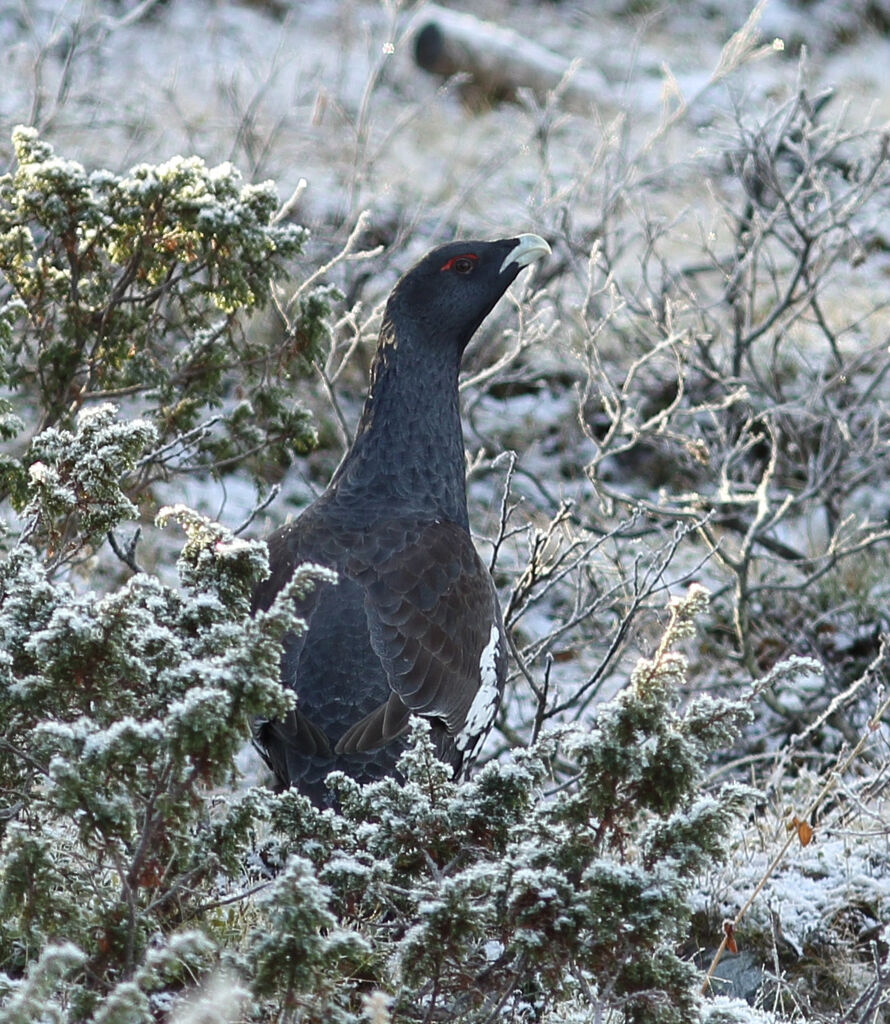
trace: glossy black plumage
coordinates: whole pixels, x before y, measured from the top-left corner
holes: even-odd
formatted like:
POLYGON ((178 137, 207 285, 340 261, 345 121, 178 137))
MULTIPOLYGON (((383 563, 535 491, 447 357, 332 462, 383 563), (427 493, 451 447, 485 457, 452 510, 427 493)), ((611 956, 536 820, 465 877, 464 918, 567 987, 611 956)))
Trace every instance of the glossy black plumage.
POLYGON ((298 608, 310 627, 303 636, 285 636, 281 680, 298 694, 297 708, 281 721, 257 721, 254 738, 281 786, 295 785, 321 805, 331 802, 322 780, 337 768, 364 782, 393 772, 411 713, 428 718, 438 755, 459 773, 471 764, 493 720, 506 672, 505 638, 494 586, 470 539, 466 504, 464 454, 458 399, 458 370, 466 343, 522 268, 550 251, 543 239, 527 235, 493 242, 457 242, 432 251, 400 280, 387 303, 368 395, 353 444, 323 494, 294 522, 270 536, 270 576, 255 591, 254 607, 266 609, 300 564, 311 561, 337 570, 338 584, 321 584, 298 608))

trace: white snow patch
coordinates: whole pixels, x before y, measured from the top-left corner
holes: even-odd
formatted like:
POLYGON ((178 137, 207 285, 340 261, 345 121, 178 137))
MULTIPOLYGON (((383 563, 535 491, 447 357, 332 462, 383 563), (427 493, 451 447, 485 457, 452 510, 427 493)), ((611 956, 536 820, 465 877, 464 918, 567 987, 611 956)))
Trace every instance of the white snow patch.
POLYGON ((464 726, 455 739, 456 746, 467 754, 470 760, 475 759, 494 718, 500 695, 497 677, 497 661, 500 648, 500 631, 496 621, 491 628, 489 640, 480 657, 480 685, 468 711, 464 726), (472 747, 468 752, 466 746, 472 742, 472 747))

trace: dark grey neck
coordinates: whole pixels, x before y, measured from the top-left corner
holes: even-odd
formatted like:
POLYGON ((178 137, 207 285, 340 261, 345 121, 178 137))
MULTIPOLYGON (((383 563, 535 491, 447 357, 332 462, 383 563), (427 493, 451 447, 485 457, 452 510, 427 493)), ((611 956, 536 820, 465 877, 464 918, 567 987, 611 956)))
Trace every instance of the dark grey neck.
POLYGON ((459 353, 433 353, 421 345, 409 343, 403 336, 396 342, 392 333, 385 327, 372 370, 371 385, 352 446, 330 482, 338 504, 346 503, 352 522, 366 514, 370 523, 382 515, 416 515, 454 522, 468 529, 463 438, 459 408, 458 381, 459 353))

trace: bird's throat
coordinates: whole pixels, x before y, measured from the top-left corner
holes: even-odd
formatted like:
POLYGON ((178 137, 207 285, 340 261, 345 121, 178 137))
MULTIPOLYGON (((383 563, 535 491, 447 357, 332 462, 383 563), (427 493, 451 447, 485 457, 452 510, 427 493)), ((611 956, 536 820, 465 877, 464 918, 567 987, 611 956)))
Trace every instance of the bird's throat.
POLYGON ((375 359, 370 389, 352 446, 333 478, 340 496, 356 508, 366 497, 369 514, 376 508, 386 507, 400 514, 429 516, 467 526, 465 462, 459 407, 457 367, 426 365, 421 369, 407 364, 398 351, 381 349, 375 359))

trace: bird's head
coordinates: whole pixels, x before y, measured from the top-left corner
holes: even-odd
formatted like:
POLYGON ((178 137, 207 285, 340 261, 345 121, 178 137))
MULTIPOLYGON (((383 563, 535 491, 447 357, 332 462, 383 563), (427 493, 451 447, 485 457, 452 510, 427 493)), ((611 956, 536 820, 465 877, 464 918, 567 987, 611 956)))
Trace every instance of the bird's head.
POLYGON ((398 344, 403 329, 424 345, 447 347, 460 356, 474 333, 522 269, 550 253, 550 245, 536 234, 523 234, 516 237, 490 241, 457 241, 432 250, 401 278, 388 300, 385 322, 393 331, 392 341, 398 344))

